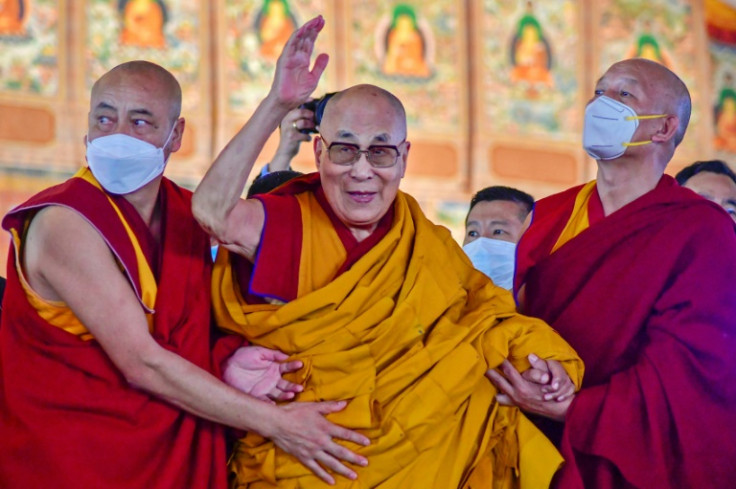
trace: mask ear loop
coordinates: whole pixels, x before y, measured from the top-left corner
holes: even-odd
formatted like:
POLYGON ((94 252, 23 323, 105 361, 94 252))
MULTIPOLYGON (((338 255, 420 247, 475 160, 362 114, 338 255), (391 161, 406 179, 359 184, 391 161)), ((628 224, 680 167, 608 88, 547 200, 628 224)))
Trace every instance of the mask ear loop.
POLYGON ((161 148, 163 150, 164 150, 170 141, 173 135, 173 133, 175 129, 178 122, 178 121, 179 120, 175 121, 169 134, 169 135, 164 143, 161 148))
MULTIPOLYGON (((654 115, 632 116, 628 116, 624 119, 628 121, 633 120, 647 120, 654 119, 663 118, 668 116, 668 114, 661 114, 659 115, 654 115)), ((630 142, 626 143, 622 143, 622 146, 627 147, 636 146, 640 146, 647 145, 653 142, 649 140, 648 141, 630 142)))

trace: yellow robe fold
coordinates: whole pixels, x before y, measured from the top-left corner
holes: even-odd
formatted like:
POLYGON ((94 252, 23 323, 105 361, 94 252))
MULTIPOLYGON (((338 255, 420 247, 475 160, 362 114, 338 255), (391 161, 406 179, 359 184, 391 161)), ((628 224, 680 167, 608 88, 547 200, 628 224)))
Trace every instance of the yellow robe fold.
MULTIPOLYGON (((225 253, 218 257, 213 280, 214 309, 219 324, 226 330, 245 336, 252 343, 286 352, 304 362, 304 367, 289 379, 305 386, 297 401, 349 400, 346 410, 328 416, 335 423, 361 432, 372 440, 369 447, 344 444, 369 459, 368 467, 352 467, 359 474, 356 482, 337 476, 337 487, 368 488, 546 488, 562 460, 555 448, 516 408, 499 406, 495 401, 496 390, 483 374, 508 357, 520 371, 530 367, 525 357, 530 353, 561 362, 579 388, 584 366, 573 350, 546 323, 517 314, 512 296, 476 271, 447 230, 428 221, 413 198, 399 191, 395 204, 395 220, 387 235, 346 272, 306 291, 300 276, 299 298, 283 305, 247 305, 241 296, 225 253)), ((328 487, 297 460, 252 432, 237 442, 229 466, 235 477, 233 487, 267 488, 273 483, 282 488, 328 487)), ((304 227, 301 260, 309 259, 309 267, 336 270, 335 261, 345 256, 330 251, 340 240, 326 239, 323 230, 333 227, 310 191, 298 195, 304 227)))

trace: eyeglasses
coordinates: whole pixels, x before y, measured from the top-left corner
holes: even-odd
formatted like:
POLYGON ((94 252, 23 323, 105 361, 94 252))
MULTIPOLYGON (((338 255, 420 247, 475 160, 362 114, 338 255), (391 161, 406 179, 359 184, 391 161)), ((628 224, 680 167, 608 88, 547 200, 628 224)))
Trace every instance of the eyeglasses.
MULTIPOLYGON (((332 163, 339 165, 352 165, 359 159, 361 154, 365 153, 367 161, 375 168, 386 168, 393 167, 399 159, 400 152, 397 146, 385 145, 372 145, 362 151, 359 146, 351 143, 333 142, 327 146, 328 154, 332 163)), ((327 145, 327 141, 322 137, 323 144, 327 145)))

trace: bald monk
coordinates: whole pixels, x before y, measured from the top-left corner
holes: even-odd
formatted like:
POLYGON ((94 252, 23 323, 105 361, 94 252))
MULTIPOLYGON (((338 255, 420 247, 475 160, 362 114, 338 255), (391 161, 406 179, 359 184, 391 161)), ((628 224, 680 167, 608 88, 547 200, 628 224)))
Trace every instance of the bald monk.
MULTIPOLYGON (((228 252, 219 254, 213 279, 215 315, 220 326, 255 343, 285 352, 305 365, 289 379, 304 386, 295 403, 321 400, 347 400, 348 407, 330 420, 365 434, 372 441, 368 447, 346 444, 368 459, 368 467, 354 467, 358 481, 335 478, 338 487, 428 488, 479 487, 546 487, 561 459, 517 408, 499 407, 494 398, 497 391, 483 374, 508 359, 521 370, 529 368, 529 355, 547 390, 570 394, 581 380, 582 366, 573 351, 543 322, 517 315, 511 295, 477 272, 447 230, 429 222, 413 198, 398 190, 410 149, 403 106, 395 96, 373 85, 359 85, 337 93, 327 104, 313 148, 319 172, 295 179, 267 195, 245 200, 239 198, 259 150, 287 112, 302 103, 313 90, 328 59, 319 55, 309 71, 313 42, 325 22, 319 16, 294 33, 278 61, 272 89, 246 125, 223 150, 193 195, 194 214, 228 252)), ((290 455, 254 432, 236 443, 230 465, 235 487, 323 487, 322 482, 290 455)))
MULTIPOLYGON (((210 349, 210 285, 211 264, 209 238, 191 216, 191 194, 162 176, 168 156, 180 148, 185 122, 180 116, 181 90, 173 76, 158 65, 138 60, 115 67, 94 84, 91 97, 86 154, 88 165, 66 182, 42 192, 10 212, 1 223, 12 235, 0 336, 0 488, 50 488, 226 488, 226 447, 219 423, 261 434, 304 462, 329 456, 335 470, 342 468, 341 459, 358 465, 365 459, 334 443, 333 437, 349 439, 356 447, 368 439, 328 422, 322 415, 343 408, 339 402, 277 406, 238 391, 215 378, 210 349)), ((273 384, 275 399, 288 398, 273 384)))
MULTIPOLYGON (((522 312, 548 321, 579 352, 587 367, 583 387, 566 409, 559 411, 561 423, 547 427, 547 433, 561 432, 561 451, 566 460, 553 487, 568 489, 732 487, 736 478, 736 429, 732 420, 736 403, 736 303, 736 231, 733 220, 716 205, 679 186, 664 170, 685 134, 691 111, 690 95, 684 83, 666 67, 646 59, 632 59, 613 64, 597 83, 594 95, 586 109, 583 145, 598 164, 597 180, 536 202, 531 226, 519 243, 516 288, 522 312)), ((525 406, 525 381, 508 370, 509 383, 499 385, 519 406, 525 406)))

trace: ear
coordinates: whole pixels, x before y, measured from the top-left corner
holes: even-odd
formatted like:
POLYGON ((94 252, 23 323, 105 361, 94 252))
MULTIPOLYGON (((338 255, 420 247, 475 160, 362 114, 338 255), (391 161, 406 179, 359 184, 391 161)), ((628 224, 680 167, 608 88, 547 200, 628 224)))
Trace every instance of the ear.
POLYGON ((180 148, 182 143, 182 139, 185 127, 185 119, 181 116, 176 122, 172 130, 171 142, 169 144, 169 149, 170 153, 177 152, 180 148))
POLYGON ((652 137, 653 142, 663 143, 674 139, 680 124, 679 118, 675 114, 670 114, 661 119, 661 125, 659 129, 652 137))
POLYGON ((313 150, 315 158, 315 162, 318 172, 320 168, 321 158, 324 148, 321 137, 318 135, 316 135, 313 140, 313 150))
POLYGON ((402 164, 401 173, 401 174, 402 179, 405 175, 406 170, 407 166, 409 150, 410 150, 411 144, 408 140, 404 142, 405 148, 401 155, 401 166, 402 164))

